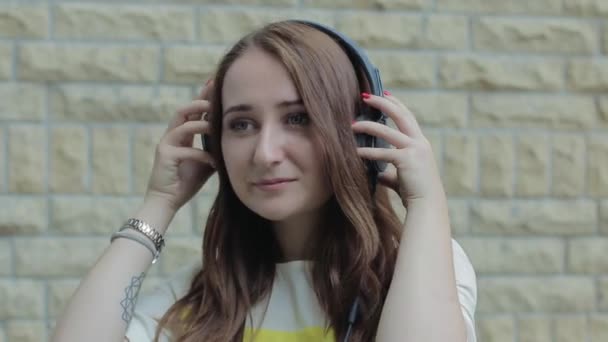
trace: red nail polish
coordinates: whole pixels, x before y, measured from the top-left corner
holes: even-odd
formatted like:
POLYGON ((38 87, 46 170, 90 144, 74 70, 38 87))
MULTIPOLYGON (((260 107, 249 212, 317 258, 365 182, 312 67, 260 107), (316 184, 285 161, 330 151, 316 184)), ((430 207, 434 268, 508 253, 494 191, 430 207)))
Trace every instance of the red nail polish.
POLYGON ((361 93, 361 96, 365 99, 371 98, 369 97, 372 96, 368 93, 365 92, 361 93))
POLYGON ((389 92, 391 91, 385 90, 384 89, 383 93, 388 96, 393 95, 389 92))

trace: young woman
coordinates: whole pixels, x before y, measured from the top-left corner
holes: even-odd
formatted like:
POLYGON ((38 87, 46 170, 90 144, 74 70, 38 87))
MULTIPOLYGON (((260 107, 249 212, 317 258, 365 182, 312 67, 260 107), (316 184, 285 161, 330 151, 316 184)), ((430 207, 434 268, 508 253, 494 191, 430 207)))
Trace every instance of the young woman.
POLYGON ((242 38, 222 59, 212 82, 208 82, 198 99, 177 113, 157 146, 155 160, 143 206, 117 236, 84 279, 68 305, 55 330, 54 341, 133 341, 400 341, 475 342, 474 315, 476 303, 476 277, 470 262, 451 235, 446 198, 432 150, 411 111, 387 91, 383 96, 369 95, 368 83, 340 45, 327 34, 303 22, 285 21, 268 25, 242 38), (203 259, 175 277, 153 294, 136 301, 138 290, 152 261, 162 247, 162 237, 178 209, 190 200, 216 170, 219 178, 219 189, 204 230, 203 259), (369 107, 380 110, 393 120, 395 128, 370 121, 356 121, 359 113, 369 107), (366 134, 386 140, 393 148, 357 147, 355 134, 366 134), (368 161, 388 162, 391 166, 379 175, 377 189, 370 185, 368 161), (408 212, 404 221, 397 217, 389 201, 388 190, 397 192, 408 212), (192 146, 195 134, 208 136, 211 149, 207 152, 192 146), (208 113, 208 119, 201 120, 202 113, 208 113))

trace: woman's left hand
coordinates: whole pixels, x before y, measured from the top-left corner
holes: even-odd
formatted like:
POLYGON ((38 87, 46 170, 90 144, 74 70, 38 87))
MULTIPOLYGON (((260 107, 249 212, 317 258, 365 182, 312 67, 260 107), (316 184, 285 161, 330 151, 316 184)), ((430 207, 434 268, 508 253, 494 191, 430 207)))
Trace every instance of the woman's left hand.
POLYGON ((365 159, 383 161, 390 163, 395 167, 388 166, 386 170, 379 175, 379 183, 391 188, 399 194, 405 207, 419 200, 432 199, 438 196, 445 196, 439 172, 432 148, 430 143, 423 134, 417 121, 411 111, 402 103, 387 91, 384 97, 362 94, 363 101, 368 105, 382 111, 394 122, 397 129, 376 122, 364 121, 353 123, 352 128, 355 133, 364 133, 381 138, 395 148, 374 148, 362 147, 358 148, 358 155, 365 159))

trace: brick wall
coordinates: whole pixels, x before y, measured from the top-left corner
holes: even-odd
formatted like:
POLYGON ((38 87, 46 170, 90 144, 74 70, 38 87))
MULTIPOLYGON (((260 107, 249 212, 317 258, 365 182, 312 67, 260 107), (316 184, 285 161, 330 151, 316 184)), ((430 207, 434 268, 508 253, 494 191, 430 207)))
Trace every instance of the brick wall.
MULTIPOLYGON (((608 0, 265 0, 85 1, 0 1, 0 341, 45 341, 54 321, 84 273, 109 243, 109 236, 138 206, 145 188, 156 142, 176 107, 189 101, 207 78, 224 49, 244 33, 270 20, 296 17, 316 20, 336 27, 362 43, 383 73, 385 85, 415 111, 435 149, 450 200, 453 230, 475 265, 478 274, 479 294, 477 321, 480 342, 608 341, 608 95, 608 0)), ((215 188, 214 181, 177 215, 168 235, 168 247, 144 285, 148 289, 181 264, 199 255, 200 229, 215 188)))

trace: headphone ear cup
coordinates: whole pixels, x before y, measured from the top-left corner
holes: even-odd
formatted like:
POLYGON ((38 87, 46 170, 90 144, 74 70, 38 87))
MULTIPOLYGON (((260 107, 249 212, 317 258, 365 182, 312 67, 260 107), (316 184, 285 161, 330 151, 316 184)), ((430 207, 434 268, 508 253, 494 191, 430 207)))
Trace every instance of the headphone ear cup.
POLYGON ((202 146, 204 151, 206 152, 210 152, 211 149, 210 148, 211 145, 210 138, 211 137, 206 134, 202 134, 201 138, 202 142, 202 146))

